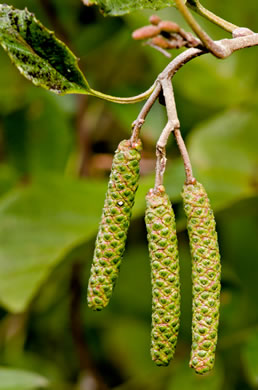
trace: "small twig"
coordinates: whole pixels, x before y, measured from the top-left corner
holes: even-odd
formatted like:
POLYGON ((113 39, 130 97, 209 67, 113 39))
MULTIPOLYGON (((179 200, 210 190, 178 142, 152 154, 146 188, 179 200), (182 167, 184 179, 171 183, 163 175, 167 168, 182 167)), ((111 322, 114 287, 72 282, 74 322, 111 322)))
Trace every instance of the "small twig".
POLYGON ((177 116, 177 112, 175 102, 171 80, 166 78, 160 80, 165 100, 168 118, 167 124, 161 134, 156 146, 156 153, 157 159, 156 168, 155 186, 154 188, 157 192, 159 188, 163 183, 163 179, 165 171, 166 165, 166 147, 169 136, 175 129, 179 127, 179 121, 177 116))
POLYGON ((165 148, 169 136, 174 129, 172 123, 168 120, 167 124, 163 130, 159 139, 156 146, 156 157, 157 155, 156 167, 155 184, 154 191, 158 191, 160 186, 163 185, 163 179, 165 171, 167 159, 166 156, 166 148, 165 148))
POLYGON ((145 121, 145 119, 151 108, 155 102, 158 97, 161 90, 161 86, 159 82, 156 81, 155 87, 152 93, 144 105, 139 114, 137 118, 133 123, 132 125, 133 129, 131 137, 131 144, 133 144, 137 142, 139 138, 139 134, 142 126, 145 121))
POLYGON ((171 58, 171 54, 161 47, 155 44, 151 41, 148 41, 144 44, 147 45, 153 48, 158 51, 166 57, 169 58, 171 58))
MULTIPOLYGON (((191 164, 188 152, 180 132, 180 123, 178 118, 173 89, 172 84, 170 79, 165 78, 161 80, 166 106, 168 118, 168 123, 170 132, 173 131, 178 146, 184 163, 186 178, 186 183, 191 184, 196 181, 193 175, 191 164)), ((165 149, 167 141, 169 134, 164 134, 162 133, 157 145, 157 151, 160 155, 157 160, 157 169, 160 169, 159 166, 163 167, 161 164, 162 160, 165 156, 165 149)), ((157 180, 159 181, 161 176, 163 181, 164 172, 162 169, 161 173, 159 172, 156 173, 157 180)))
POLYGON ((174 135, 180 152, 183 159, 186 177, 186 184, 193 184, 197 181, 196 180, 193 175, 192 168, 188 152, 185 144, 181 134, 180 129, 175 129, 174 131, 174 135))
POLYGON ((166 77, 167 78, 160 78, 161 83, 165 100, 168 118, 169 121, 173 124, 173 128, 179 128, 180 124, 178 119, 176 106, 173 89, 171 79, 166 77))

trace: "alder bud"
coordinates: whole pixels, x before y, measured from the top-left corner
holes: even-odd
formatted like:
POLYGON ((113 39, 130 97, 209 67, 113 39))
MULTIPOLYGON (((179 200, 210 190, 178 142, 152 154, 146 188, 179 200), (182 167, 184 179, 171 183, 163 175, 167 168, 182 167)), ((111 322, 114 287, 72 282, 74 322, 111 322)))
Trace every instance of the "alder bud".
POLYGON ((152 38, 151 42, 155 45, 163 49, 169 49, 170 47, 170 43, 163 37, 159 35, 160 36, 157 36, 153 38, 152 38))
POLYGON ((160 32, 160 31, 159 27, 151 25, 149 26, 145 26, 134 31, 132 35, 132 38, 136 40, 142 40, 151 38, 159 34, 160 32))
POLYGON ((160 29, 160 31, 168 32, 169 33, 176 33, 180 31, 180 27, 176 23, 169 21, 161 21, 158 25, 158 26, 160 29))
POLYGON ((157 25, 161 22, 161 18, 159 16, 155 15, 151 15, 149 19, 149 22, 153 25, 157 25))

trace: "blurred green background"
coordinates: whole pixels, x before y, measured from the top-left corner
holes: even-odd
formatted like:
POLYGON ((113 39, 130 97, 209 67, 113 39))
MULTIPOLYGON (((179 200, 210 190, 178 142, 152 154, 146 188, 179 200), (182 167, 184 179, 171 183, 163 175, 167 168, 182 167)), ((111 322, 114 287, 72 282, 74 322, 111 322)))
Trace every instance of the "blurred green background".
MULTIPOLYGON (((174 83, 178 111, 183 135, 189 149, 196 177, 206 188, 215 211, 222 258, 221 316, 215 369, 208 375, 199 378, 188 366, 191 343, 191 263, 180 196, 184 180, 183 166, 173 138, 168 145, 168 166, 165 183, 176 213, 180 251, 182 295, 181 329, 175 357, 168 368, 156 368, 150 358, 151 296, 150 271, 143 217, 146 191, 154 185, 155 143, 166 121, 165 108, 156 102, 142 130, 144 149, 142 163, 142 178, 138 192, 121 273, 110 305, 101 313, 87 309, 86 294, 91 260, 113 154, 119 141, 130 136, 131 125, 143 104, 123 106, 90 97, 72 96, 60 97, 35 87, 20 75, 2 49, 0 55, 0 352, 0 390, 22 390, 44 388, 55 390, 180 390, 246 390, 258 388, 258 156, 258 74, 257 70, 258 48, 251 48, 236 53, 226 60, 220 61, 209 55, 196 59, 186 66, 175 76, 174 83)), ((5 0, 19 9, 26 7, 68 44, 80 59, 80 66, 93 88, 116 96, 132 96, 146 90, 169 61, 159 53, 130 39, 132 31, 146 24, 152 12, 142 11, 119 18, 104 18, 95 7, 87 8, 78 0, 5 0)), ((204 5, 235 24, 258 30, 257 0, 227 0, 223 2, 205 0, 204 5)), ((176 9, 166 9, 157 13, 164 19, 173 20, 188 29, 176 9)), ((218 39, 230 36, 207 22, 197 18, 213 37, 218 39)))

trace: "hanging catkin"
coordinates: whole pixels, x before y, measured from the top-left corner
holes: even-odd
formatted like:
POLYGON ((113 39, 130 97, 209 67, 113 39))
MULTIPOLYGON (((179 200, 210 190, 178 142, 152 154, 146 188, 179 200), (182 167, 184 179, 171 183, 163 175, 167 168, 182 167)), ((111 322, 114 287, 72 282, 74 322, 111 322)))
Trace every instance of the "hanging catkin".
POLYGON ((130 140, 123 140, 119 145, 114 156, 104 207, 97 237, 94 255, 88 287, 88 306, 95 310, 101 310, 108 304, 118 275, 122 257, 124 252, 126 239, 131 216, 131 211, 134 203, 135 195, 138 186, 139 172, 140 153, 142 146, 140 140, 132 146, 130 140))
POLYGON ((184 207, 187 218, 187 223, 192 259, 193 304, 192 331, 192 345, 190 366, 194 368, 197 373, 202 374, 212 369, 214 364, 218 330, 220 297, 220 275, 221 271, 219 251, 214 217, 207 194, 204 188, 199 182, 193 184, 185 185, 182 194, 184 202, 184 207))
POLYGON ((150 190, 146 197, 147 204, 145 218, 148 235, 148 241, 151 264, 152 286, 152 323, 151 346, 151 352, 152 360, 158 365, 167 365, 174 355, 179 328, 180 306, 179 260, 176 232, 175 217, 169 198, 165 191, 164 187, 161 185, 157 191, 150 190))

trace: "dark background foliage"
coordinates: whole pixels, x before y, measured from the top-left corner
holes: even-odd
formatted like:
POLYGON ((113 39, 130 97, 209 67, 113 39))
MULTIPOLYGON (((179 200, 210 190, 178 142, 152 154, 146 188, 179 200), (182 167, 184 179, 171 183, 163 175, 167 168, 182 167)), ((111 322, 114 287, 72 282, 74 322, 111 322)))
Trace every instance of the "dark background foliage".
MULTIPOLYGON (((215 211, 223 265, 220 330, 215 369, 208 376, 198 377, 188 368, 191 340, 191 263, 180 194, 184 179, 183 167, 173 140, 168 145, 168 166, 165 183, 176 212, 180 252, 182 291, 182 310, 180 334, 175 358, 168 368, 156 368, 150 358, 151 292, 149 264, 144 223, 144 197, 148 189, 154 185, 155 143, 166 121, 165 108, 156 103, 143 128, 142 135, 144 145, 141 182, 135 205, 125 257, 112 301, 103 312, 97 313, 88 310, 86 302, 87 284, 95 239, 113 153, 120 140, 130 136, 131 125, 143 103, 122 106, 85 96, 57 96, 33 86, 18 73, 2 49, 0 56, 0 300, 0 366, 20 369, 16 372, 0 368, 0 390, 19 390, 35 389, 45 385, 44 379, 19 370, 34 372, 48 379, 52 390, 95 390, 96 386, 121 390, 170 390, 174 389, 245 390, 258 388, 258 314, 257 305, 258 241, 258 130, 258 87, 257 64, 258 52, 256 47, 236 53, 226 60, 220 61, 208 55, 195 60, 186 66, 175 76, 174 87, 182 130, 192 159, 195 176, 206 187, 215 211)), ((151 11, 136 12, 120 18, 104 18, 95 7, 87 8, 78 0, 18 0, 5 2, 20 9, 26 6, 49 28, 73 50, 80 59, 80 66, 93 88, 118 96, 131 96, 146 90, 169 61, 159 53, 131 39, 131 31, 147 23, 151 11)), ((257 0, 227 0, 223 2, 207 0, 204 5, 236 24, 258 30, 257 0)), ((173 8, 158 12, 162 18, 174 20, 187 29, 179 13, 173 8)), ((229 35, 204 21, 200 22, 215 39, 229 35)))

